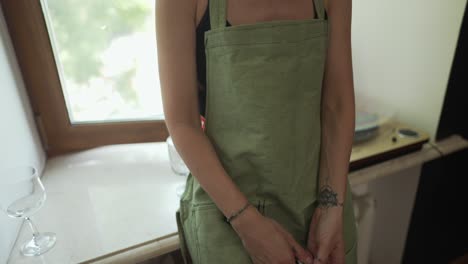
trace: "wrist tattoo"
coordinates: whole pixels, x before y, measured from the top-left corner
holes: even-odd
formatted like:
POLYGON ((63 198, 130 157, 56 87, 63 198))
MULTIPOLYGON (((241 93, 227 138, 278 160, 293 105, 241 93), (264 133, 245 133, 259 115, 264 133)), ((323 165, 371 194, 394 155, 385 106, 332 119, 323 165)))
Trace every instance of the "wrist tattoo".
MULTIPOLYGON (((322 146, 324 154, 320 158, 325 160, 323 161, 326 171, 324 182, 319 191, 318 196, 318 207, 327 209, 327 208, 340 206, 343 207, 343 203, 338 202, 337 194, 332 188, 329 184, 330 175, 332 175, 329 164, 329 159, 327 146, 322 146)), ((324 137, 324 143, 329 143, 327 134, 325 132, 324 137)))
POLYGON ((337 206, 343 206, 343 203, 338 202, 337 195, 337 193, 328 185, 324 185, 320 190, 318 197, 318 206, 322 208, 327 208, 337 206))

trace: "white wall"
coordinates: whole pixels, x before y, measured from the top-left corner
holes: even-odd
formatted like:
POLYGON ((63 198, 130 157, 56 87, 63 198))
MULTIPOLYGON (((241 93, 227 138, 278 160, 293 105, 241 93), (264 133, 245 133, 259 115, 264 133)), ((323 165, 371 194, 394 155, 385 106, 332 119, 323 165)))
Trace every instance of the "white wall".
MULTIPOLYGON (((372 110, 391 115, 396 118, 426 131, 434 140, 439 120, 465 6, 467 0, 353 0, 353 14, 352 37, 355 84, 357 104, 370 106, 372 110)), ((375 195, 377 208, 370 259, 371 263, 388 264, 400 263, 412 210, 421 168, 417 167, 373 182, 369 189, 375 195)))
MULTIPOLYGON (((17 63, 1 9, 0 10, 0 147, 0 167, 15 164, 28 164, 36 166, 41 173, 46 159, 45 154, 40 142, 36 128, 34 124, 33 117, 17 63)), ((5 214, 0 213, 0 263, 6 263, 7 258, 17 235, 21 222, 20 220, 8 218, 5 214)), ((0 175, 0 185, 4 179, 10 175, 0 175)))
POLYGON ((456 46, 462 18, 467 0, 353 0, 352 40, 355 83, 356 93, 361 96, 356 100, 363 101, 370 100, 378 106, 395 114, 398 119, 412 124, 428 132, 434 138, 438 123, 456 46))

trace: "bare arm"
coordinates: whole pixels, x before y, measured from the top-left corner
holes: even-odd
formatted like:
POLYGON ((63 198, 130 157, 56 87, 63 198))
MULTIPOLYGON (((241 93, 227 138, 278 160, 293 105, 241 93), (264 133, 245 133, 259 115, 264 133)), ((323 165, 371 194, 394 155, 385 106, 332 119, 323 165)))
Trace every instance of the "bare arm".
POLYGON ((346 190, 346 183, 355 125, 355 106, 352 65, 351 50, 351 0, 346 0, 342 1, 329 1, 327 8, 329 20, 329 43, 326 62, 322 98, 322 113, 321 111, 322 125, 321 158, 320 163, 319 204, 323 207, 333 207, 338 205, 344 201, 346 190), (335 194, 337 199, 324 199, 321 201, 320 197, 329 196, 333 197, 335 194))
POLYGON ((196 35, 196 0, 157 0, 156 5, 156 27, 159 71, 165 121, 169 132, 173 139, 174 145, 194 177, 199 181, 201 185, 225 216, 229 216, 243 206, 248 201, 225 171, 211 143, 200 126, 200 118, 198 110, 196 66, 196 35))
POLYGON ((343 204, 346 196, 347 178, 355 124, 355 107, 351 49, 351 0, 331 1, 325 1, 329 23, 328 47, 325 68, 322 95, 321 124, 321 140, 318 201, 318 207, 314 212, 310 225, 307 247, 314 255, 314 264, 322 264, 329 259, 333 259, 335 263, 345 263, 346 256, 345 252, 343 204))

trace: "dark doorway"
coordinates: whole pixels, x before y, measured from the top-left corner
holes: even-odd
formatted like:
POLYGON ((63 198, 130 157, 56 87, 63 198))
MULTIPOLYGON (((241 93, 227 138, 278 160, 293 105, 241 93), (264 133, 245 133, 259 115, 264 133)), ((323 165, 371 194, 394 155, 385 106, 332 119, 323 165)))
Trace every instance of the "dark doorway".
MULTIPOLYGON (((424 164, 422 170, 402 261, 403 264, 426 263, 452 263, 458 257, 468 254, 468 150, 464 150, 424 164)), ((464 17, 449 81, 436 137, 439 140, 454 134, 459 134, 468 140, 468 19, 466 9, 464 17)))

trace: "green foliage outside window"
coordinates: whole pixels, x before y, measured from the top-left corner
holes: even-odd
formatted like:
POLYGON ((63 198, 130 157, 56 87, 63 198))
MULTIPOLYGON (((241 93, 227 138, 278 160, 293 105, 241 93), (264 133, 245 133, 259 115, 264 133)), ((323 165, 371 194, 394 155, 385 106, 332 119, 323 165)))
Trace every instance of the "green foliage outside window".
MULTIPOLYGON (((57 47, 62 68, 66 77, 75 83, 82 85, 87 83, 91 78, 101 76, 100 69, 102 65, 100 54, 107 49, 115 38, 131 34, 141 28, 151 11, 152 1, 142 0, 47 0, 46 3, 57 47)), ((135 96, 129 86, 130 81, 134 74, 135 70, 131 69, 116 78, 114 87, 126 101, 132 101, 135 96)))

